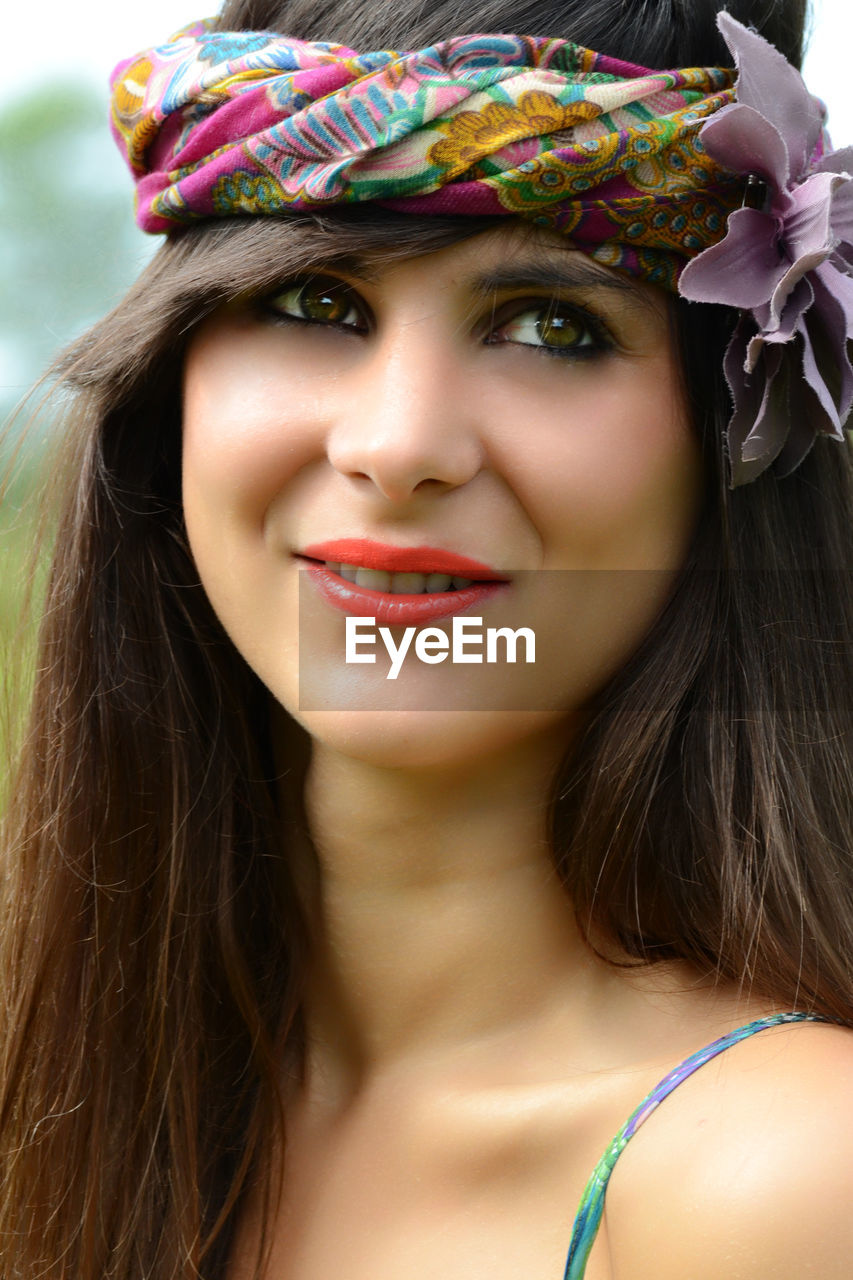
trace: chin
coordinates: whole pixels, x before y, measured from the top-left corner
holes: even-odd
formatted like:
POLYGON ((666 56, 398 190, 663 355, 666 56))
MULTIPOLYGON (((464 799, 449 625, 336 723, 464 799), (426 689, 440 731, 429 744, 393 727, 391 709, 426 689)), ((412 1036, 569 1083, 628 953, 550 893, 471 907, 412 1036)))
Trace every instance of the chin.
POLYGON ((314 745, 372 766, 396 770, 453 769, 457 774, 476 771, 479 766, 493 763, 498 757, 535 750, 535 744, 550 743, 558 759, 569 745, 577 728, 555 713, 542 711, 488 710, 405 710, 319 710, 291 712, 309 735, 314 745))

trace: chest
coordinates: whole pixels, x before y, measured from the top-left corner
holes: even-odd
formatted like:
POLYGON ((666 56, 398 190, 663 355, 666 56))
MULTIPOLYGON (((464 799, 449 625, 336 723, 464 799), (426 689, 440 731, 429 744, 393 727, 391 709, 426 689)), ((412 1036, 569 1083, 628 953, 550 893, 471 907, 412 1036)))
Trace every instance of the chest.
MULTIPOLYGON (((348 1280, 562 1280, 575 1212, 587 1180, 605 1145, 624 1118, 626 1089, 590 1087, 537 1096, 487 1097, 356 1110, 345 1121, 323 1126, 303 1116, 292 1124, 282 1194, 270 1217, 269 1256, 263 1280, 324 1280, 345 1274, 348 1280)), ((260 1196, 248 1201, 239 1223, 227 1280, 251 1280, 261 1233, 260 1196)), ((605 1225, 586 1268, 585 1280, 613 1280, 607 1260, 605 1225)))

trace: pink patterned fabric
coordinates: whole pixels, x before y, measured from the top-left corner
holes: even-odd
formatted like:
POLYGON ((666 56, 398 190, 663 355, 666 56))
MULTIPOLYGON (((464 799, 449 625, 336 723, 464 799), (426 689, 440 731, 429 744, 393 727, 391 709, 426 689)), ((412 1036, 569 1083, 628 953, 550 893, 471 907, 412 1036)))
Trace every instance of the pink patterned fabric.
POLYGON ((415 52, 379 51, 361 54, 339 45, 303 42, 267 32, 217 32, 200 22, 167 43, 121 63, 113 76, 112 128, 138 183, 138 222, 153 233, 201 218, 246 214, 276 215, 333 204, 370 201, 418 213, 520 216, 556 229, 607 264, 674 289, 683 262, 723 236, 727 214, 740 202, 742 185, 708 157, 697 135, 704 120, 733 99, 731 70, 713 67, 656 72, 598 54, 563 40, 505 35, 470 35, 415 52))

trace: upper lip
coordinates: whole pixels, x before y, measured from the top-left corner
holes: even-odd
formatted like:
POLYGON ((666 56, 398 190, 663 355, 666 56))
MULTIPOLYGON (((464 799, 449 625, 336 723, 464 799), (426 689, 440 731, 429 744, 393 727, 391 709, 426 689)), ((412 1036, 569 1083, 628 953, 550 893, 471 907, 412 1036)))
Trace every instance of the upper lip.
POLYGON ((403 547, 359 538, 344 538, 308 545, 299 554, 307 558, 334 563, 346 564, 393 573, 402 572, 429 574, 440 573, 466 577, 472 580, 505 580, 505 576, 484 563, 448 550, 424 545, 403 547))

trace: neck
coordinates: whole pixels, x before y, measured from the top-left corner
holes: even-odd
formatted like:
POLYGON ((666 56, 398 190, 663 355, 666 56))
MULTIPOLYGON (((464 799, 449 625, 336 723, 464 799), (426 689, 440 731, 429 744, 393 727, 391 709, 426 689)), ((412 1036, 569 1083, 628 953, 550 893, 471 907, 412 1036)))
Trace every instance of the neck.
POLYGON ((529 1042, 531 1024, 593 1005, 603 969, 583 940, 552 863, 547 826, 550 782, 560 754, 553 738, 471 768, 403 770, 378 767, 315 745, 306 791, 307 811, 318 867, 314 908, 314 944, 306 1015, 310 1068, 344 1088, 402 1062, 434 1060, 471 1053, 503 1036, 529 1042))

